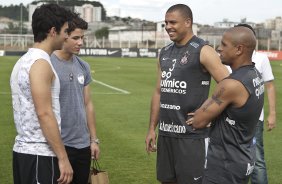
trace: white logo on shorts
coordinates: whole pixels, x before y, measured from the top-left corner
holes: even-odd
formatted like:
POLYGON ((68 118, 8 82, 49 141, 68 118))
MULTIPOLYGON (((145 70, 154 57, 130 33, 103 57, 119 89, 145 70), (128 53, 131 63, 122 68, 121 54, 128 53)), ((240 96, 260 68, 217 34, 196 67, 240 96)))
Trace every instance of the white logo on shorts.
POLYGON ((199 177, 194 177, 195 182, 196 181, 200 179, 201 178, 203 177, 201 176, 199 177))

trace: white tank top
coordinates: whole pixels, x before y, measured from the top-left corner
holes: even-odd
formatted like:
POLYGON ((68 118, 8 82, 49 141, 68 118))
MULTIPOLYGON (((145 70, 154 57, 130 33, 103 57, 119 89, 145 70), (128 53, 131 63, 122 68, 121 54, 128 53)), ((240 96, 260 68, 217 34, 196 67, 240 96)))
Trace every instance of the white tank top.
POLYGON ((14 120, 18 135, 17 135, 15 139, 15 143, 13 149, 15 152, 35 155, 50 156, 55 156, 55 154, 47 143, 47 141, 43 135, 38 119, 35 109, 31 93, 29 75, 30 69, 33 64, 39 59, 44 59, 50 64, 55 76, 55 80, 53 81, 51 89, 52 97, 52 103, 53 111, 57 120, 59 128, 60 129, 61 120, 60 117, 60 106, 59 101, 60 85, 58 77, 52 65, 50 60, 50 56, 44 51, 40 49, 34 48, 30 48, 27 53, 20 58, 15 65, 12 72, 10 80, 11 89, 14 115, 14 120))

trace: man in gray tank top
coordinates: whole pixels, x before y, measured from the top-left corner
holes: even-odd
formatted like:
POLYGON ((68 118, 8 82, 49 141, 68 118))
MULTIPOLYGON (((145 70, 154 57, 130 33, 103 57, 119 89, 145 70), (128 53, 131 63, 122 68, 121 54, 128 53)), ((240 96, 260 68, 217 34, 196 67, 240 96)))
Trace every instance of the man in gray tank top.
POLYGON ((210 142, 207 155, 207 165, 204 176, 203 184, 219 183, 238 184, 247 184, 250 176, 254 168, 255 160, 255 141, 254 137, 257 123, 263 106, 264 98, 264 85, 263 79, 260 73, 252 62, 252 55, 256 45, 256 39, 252 31, 248 28, 241 26, 228 29, 225 33, 222 38, 221 44, 218 50, 223 63, 230 66, 232 70, 232 74, 218 84, 212 96, 194 113, 188 113, 195 116, 187 120, 187 124, 192 125, 193 128, 198 129, 203 128, 212 121, 210 133, 210 142))
POLYGON ((69 37, 65 42, 62 50, 55 51, 51 56, 51 61, 59 77, 60 83, 60 96, 61 118, 61 134, 69 159, 73 168, 73 184, 87 184, 89 175, 90 161, 91 157, 97 159, 99 156, 99 147, 98 145, 99 141, 96 132, 94 106, 91 100, 90 82, 92 81, 90 67, 87 63, 76 56, 83 44, 84 32, 88 28, 88 24, 78 16, 70 22, 68 32, 69 37))
POLYGON ((207 136, 207 130, 200 130, 194 131, 191 127, 186 124, 187 113, 196 110, 207 99, 210 85, 211 76, 218 82, 228 75, 228 71, 221 62, 215 50, 208 45, 201 39, 194 35, 192 30, 193 18, 191 9, 187 5, 181 4, 176 4, 168 9, 165 16, 166 30, 170 38, 173 42, 162 49, 159 56, 157 84, 151 102, 151 111, 149 128, 145 143, 147 152, 152 152, 156 151, 156 136, 155 129, 159 124, 159 131, 157 149, 157 178, 161 183, 196 184, 200 184, 202 180, 205 160, 205 139, 207 136))

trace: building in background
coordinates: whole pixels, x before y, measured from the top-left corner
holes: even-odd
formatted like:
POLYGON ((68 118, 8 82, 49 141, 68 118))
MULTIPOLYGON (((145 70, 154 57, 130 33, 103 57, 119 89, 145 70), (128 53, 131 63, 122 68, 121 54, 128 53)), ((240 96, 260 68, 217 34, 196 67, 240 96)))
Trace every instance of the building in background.
MULTIPOLYGON (((101 22, 102 20, 102 7, 96 7, 91 4, 86 3, 81 6, 76 5, 74 6, 68 6, 66 7, 80 14, 80 17, 84 19, 86 22, 90 23, 97 22, 101 22)), ((33 13, 37 7, 43 4, 43 2, 39 2, 35 4, 29 4, 28 8, 29 16, 29 22, 33 21, 32 20, 32 15, 33 13)))

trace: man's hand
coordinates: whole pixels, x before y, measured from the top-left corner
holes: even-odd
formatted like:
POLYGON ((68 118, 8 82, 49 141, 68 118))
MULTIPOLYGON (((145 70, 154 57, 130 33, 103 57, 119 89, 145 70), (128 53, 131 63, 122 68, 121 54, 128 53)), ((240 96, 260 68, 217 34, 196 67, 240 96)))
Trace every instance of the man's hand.
POLYGON ((156 134, 154 130, 149 130, 147 135, 146 138, 145 142, 146 146, 146 150, 148 154, 151 152, 156 152, 157 148, 156 147, 156 134))
POLYGON ((73 170, 69 161, 68 158, 64 158, 62 159, 58 159, 59 168, 60 172, 60 178, 57 180, 59 184, 68 184, 72 181, 73 177, 73 170))
POLYGON ((93 144, 92 142, 90 146, 91 150, 91 158, 97 160, 99 159, 100 151, 99 147, 97 143, 93 142, 93 144))
POLYGON ((271 114, 270 113, 266 121, 268 127, 268 131, 270 131, 274 128, 276 127, 276 116, 271 114))

